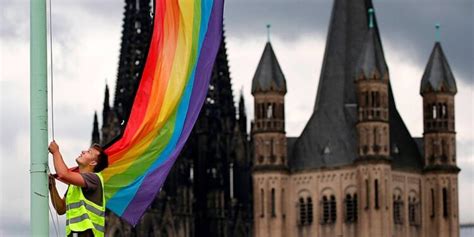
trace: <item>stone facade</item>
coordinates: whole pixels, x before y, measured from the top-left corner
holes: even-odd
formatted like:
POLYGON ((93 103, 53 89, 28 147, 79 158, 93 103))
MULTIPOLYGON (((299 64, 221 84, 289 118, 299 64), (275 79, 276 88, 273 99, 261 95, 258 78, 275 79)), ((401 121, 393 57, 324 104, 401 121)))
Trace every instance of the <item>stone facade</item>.
POLYGON ((417 172, 394 171, 388 164, 360 164, 356 166, 341 167, 334 169, 311 170, 295 173, 272 171, 263 171, 255 172, 253 176, 254 188, 254 222, 255 236, 397 236, 401 237, 414 236, 459 236, 457 175, 452 174, 438 175, 429 175, 417 172), (334 196, 335 212, 325 204, 325 200, 331 201, 334 196), (351 199, 355 201, 355 205, 348 203, 351 199))

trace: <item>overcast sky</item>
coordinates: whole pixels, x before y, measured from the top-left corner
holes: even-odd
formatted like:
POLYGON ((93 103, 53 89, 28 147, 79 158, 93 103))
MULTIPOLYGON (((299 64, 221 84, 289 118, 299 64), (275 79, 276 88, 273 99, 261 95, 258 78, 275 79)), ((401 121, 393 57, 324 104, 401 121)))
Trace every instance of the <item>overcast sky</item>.
MULTIPOLYGON (((422 136, 422 101, 419 95, 419 84, 435 39, 434 23, 441 23, 441 43, 457 81, 456 112, 457 147, 458 165, 462 170, 459 176, 460 214, 461 222, 474 222, 474 205, 471 200, 474 193, 474 139, 473 128, 474 58, 473 33, 474 9, 472 0, 373 0, 397 106, 412 136, 422 136)), ((314 105, 333 0, 227 0, 225 10, 225 26, 227 47, 234 93, 236 98, 243 89, 249 118, 253 118, 253 100, 250 94, 250 84, 267 39, 266 24, 271 24, 271 42, 287 80, 286 111, 288 136, 298 136, 306 124, 314 105)), ((101 110, 106 81, 114 92, 119 52, 124 1, 114 0, 53 1, 54 101, 55 134, 67 163, 72 165, 79 152, 90 144, 93 113, 101 110)), ((29 226, 29 19, 29 0, 0 0, 0 155, 1 159, 0 236, 27 235, 29 226)))

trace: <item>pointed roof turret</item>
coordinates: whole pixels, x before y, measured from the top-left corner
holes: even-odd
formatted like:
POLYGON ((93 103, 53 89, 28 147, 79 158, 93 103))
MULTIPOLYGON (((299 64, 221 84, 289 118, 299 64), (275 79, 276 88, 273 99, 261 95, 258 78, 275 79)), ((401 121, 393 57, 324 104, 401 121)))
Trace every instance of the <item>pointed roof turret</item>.
POLYGON ((238 110, 239 108, 239 117, 246 117, 245 104, 243 93, 243 91, 241 91, 240 96, 238 110))
POLYGON ((253 96, 257 92, 267 92, 271 91, 278 92, 286 94, 287 91, 285 78, 275 54, 271 44, 268 40, 262 55, 258 66, 252 81, 252 89, 251 91, 253 96))
POLYGON ((388 78, 388 68, 385 60, 383 51, 381 43, 379 39, 376 31, 374 27, 374 12, 373 8, 368 9, 369 15, 369 29, 367 33, 366 37, 364 41, 362 52, 359 59, 356 70, 356 77, 358 80, 361 76, 366 79, 371 79, 375 76, 380 79, 388 78))
POLYGON ((239 118, 238 120, 239 124, 239 128, 242 132, 246 133, 247 131, 247 118, 244 99, 243 92, 241 91, 239 103, 238 108, 239 114, 239 118))
MULTIPOLYGON (((435 44, 430 57, 422 78, 420 92, 422 95, 427 92, 446 92, 456 94, 457 90, 455 79, 451 70, 448 62, 442 49, 441 45, 438 40, 435 44)), ((439 25, 437 25, 437 30, 439 30, 439 25)))
POLYGON ((97 143, 98 145, 100 142, 100 137, 99 128, 98 124, 97 111, 95 111, 94 116, 93 127, 92 138, 91 143, 93 144, 97 143))
POLYGON ((106 124, 108 120, 108 116, 110 112, 110 105, 109 98, 110 96, 109 91, 108 84, 106 84, 104 96, 103 108, 102 117, 103 121, 103 125, 105 125, 106 124))

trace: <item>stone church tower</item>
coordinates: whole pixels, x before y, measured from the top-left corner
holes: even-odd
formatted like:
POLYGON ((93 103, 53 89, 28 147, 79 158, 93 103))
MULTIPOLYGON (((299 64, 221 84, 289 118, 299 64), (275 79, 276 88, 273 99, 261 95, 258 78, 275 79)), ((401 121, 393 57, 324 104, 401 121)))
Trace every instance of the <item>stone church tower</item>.
POLYGON ((389 232, 382 231, 391 227, 391 217, 390 208, 383 208, 383 204, 384 196, 390 196, 390 189, 385 181, 390 169, 389 118, 388 97, 389 75, 388 68, 385 61, 381 44, 374 26, 374 20, 373 9, 369 8, 369 28, 365 38, 363 47, 356 68, 356 74, 355 78, 357 102, 358 102, 357 115, 358 119, 356 124, 357 134, 357 158, 355 162, 358 176, 357 182, 358 192, 351 193, 347 193, 346 198, 350 200, 357 200, 358 196, 367 211, 360 212, 359 217, 360 220, 372 220, 369 226, 369 222, 360 222, 358 230, 359 236, 383 236, 390 237, 389 232))
POLYGON ((455 80, 439 42, 436 43, 422 79, 420 92, 423 98, 424 130, 423 137, 416 138, 411 136, 396 108, 388 66, 385 57, 372 2, 368 0, 334 0, 322 69, 313 113, 299 137, 285 137, 284 114, 279 114, 278 105, 283 108, 286 91, 285 80, 270 43, 266 45, 252 83, 252 93, 254 97, 255 117, 252 123, 253 167, 252 171, 253 189, 254 237, 277 236, 295 236, 300 237, 321 236, 378 237, 459 236, 458 194, 457 179, 459 169, 456 165, 454 115, 455 80))
POLYGON ((286 93, 286 81, 272 47, 271 43, 267 42, 252 82, 252 94, 254 97, 254 110, 255 118, 252 124, 252 138, 254 149, 253 160, 253 193, 259 193, 258 198, 254 198, 254 228, 257 236, 262 236, 267 233, 270 236, 284 236, 285 216, 283 205, 285 201, 282 197, 284 196, 288 174, 284 110, 284 97, 286 93))
POLYGON ((429 232, 429 236, 459 236, 458 199, 458 187, 457 174, 460 171, 456 164, 456 152, 454 99, 457 89, 454 77, 443 51, 440 42, 436 42, 433 49, 422 79, 420 93, 423 97, 424 139, 424 159, 425 163, 424 170, 425 175, 424 200, 427 203, 424 214, 426 218, 425 224, 428 228, 429 232))
MULTIPOLYGON (((107 213, 106 236, 174 236, 178 237, 205 236, 231 236, 242 237, 252 235, 252 194, 250 168, 251 164, 246 124, 247 120, 243 96, 240 100, 237 117, 234 101, 224 36, 213 69, 206 99, 194 128, 186 144, 171 171, 161 191, 136 227, 132 227, 110 212, 107 213)), ((121 48, 118 72, 113 104, 111 105, 109 87, 106 85, 102 116, 102 127, 100 131, 96 113, 94 117, 92 141, 107 144, 117 137, 124 128, 128 119, 144 65, 151 35, 152 9, 150 0, 125 0, 125 6, 121 48)))

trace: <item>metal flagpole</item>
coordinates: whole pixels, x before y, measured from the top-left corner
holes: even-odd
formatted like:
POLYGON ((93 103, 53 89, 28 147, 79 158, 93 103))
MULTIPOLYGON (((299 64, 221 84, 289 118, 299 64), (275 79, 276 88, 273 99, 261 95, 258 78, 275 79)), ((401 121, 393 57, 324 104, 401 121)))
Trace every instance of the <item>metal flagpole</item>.
POLYGON ((46 0, 30 0, 30 210, 31 236, 49 236, 49 225, 48 210, 49 206, 47 169, 48 153, 47 149, 48 145, 48 126, 47 103, 47 46, 46 23, 46 0))

